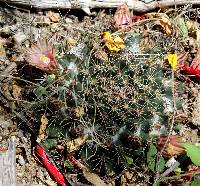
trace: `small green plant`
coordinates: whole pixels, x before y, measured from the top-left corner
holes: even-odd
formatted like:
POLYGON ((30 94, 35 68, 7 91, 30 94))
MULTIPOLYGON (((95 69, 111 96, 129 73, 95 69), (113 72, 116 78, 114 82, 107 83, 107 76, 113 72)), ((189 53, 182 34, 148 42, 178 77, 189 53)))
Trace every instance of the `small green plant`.
POLYGON ((147 153, 147 158, 148 168, 154 173, 158 171, 161 172, 164 170, 165 166, 165 161, 163 157, 162 158, 161 156, 159 161, 156 160, 157 155, 156 157, 157 153, 157 149, 155 145, 151 144, 148 152, 147 153), (160 170, 157 170, 158 169, 160 170))
POLYGON ((200 179, 196 179, 192 181, 190 186, 199 186, 200 184, 200 179))
POLYGON ((182 145, 184 146, 182 147, 184 147, 188 157, 190 157, 191 161, 195 164, 193 165, 200 166, 200 157, 199 159, 200 151, 200 147, 198 147, 192 144, 186 143, 182 145))

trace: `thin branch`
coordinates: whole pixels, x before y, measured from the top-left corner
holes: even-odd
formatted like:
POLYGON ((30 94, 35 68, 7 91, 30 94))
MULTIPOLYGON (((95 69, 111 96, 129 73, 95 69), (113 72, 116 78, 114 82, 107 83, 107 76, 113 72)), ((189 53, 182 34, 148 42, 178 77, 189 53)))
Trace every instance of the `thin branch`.
POLYGON ((59 9, 81 9, 85 11, 86 13, 90 13, 89 9, 96 8, 115 8, 119 6, 124 3, 128 3, 127 4, 131 10, 138 12, 147 12, 153 10, 157 8, 164 7, 182 5, 191 4, 195 5, 199 5, 200 4, 200 0, 162 0, 158 1, 156 0, 149 3, 142 2, 142 1, 135 0, 129 1, 131 0, 103 0, 105 1, 99 0, 56 0, 58 1, 52 0, 28 0, 30 1, 24 0, 0 0, 0 2, 3 2, 7 4, 13 4, 23 6, 30 8, 35 7, 33 8, 46 9, 50 8, 59 9))
POLYGON ((173 113, 171 123, 169 129, 169 131, 166 142, 164 144, 160 152, 159 154, 158 152, 157 161, 158 159, 157 164, 157 169, 156 176, 154 180, 154 184, 155 186, 157 182, 160 178, 160 160, 163 152, 167 145, 169 141, 169 139, 172 133, 174 125, 175 118, 177 111, 176 104, 175 89, 174 76, 174 72, 172 69, 172 86, 173 102, 173 113))

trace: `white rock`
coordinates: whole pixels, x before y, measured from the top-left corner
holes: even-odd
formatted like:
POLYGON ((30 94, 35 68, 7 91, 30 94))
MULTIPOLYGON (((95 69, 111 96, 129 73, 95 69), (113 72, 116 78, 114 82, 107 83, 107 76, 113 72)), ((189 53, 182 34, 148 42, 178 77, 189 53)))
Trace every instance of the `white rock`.
MULTIPOLYGON (((5 121, 1 122, 1 127, 4 129, 6 129, 12 125, 12 123, 8 120, 3 120, 5 121)), ((0 117, 0 119, 1 119, 1 118, 0 117)))
POLYGON ((26 162, 25 161, 23 157, 24 156, 19 155, 18 158, 18 163, 22 166, 24 166, 26 162))
POLYGON ((66 19, 65 17, 65 22, 68 23, 73 23, 72 19, 71 19, 67 17, 66 19))
POLYGON ((167 168, 171 167, 177 162, 174 157, 170 158, 166 163, 166 167, 169 167, 167 168))

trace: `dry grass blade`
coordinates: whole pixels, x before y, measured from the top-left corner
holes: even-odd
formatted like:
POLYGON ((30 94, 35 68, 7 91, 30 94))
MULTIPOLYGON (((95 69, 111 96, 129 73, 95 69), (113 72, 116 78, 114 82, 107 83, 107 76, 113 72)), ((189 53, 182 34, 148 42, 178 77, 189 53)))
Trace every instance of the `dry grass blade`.
POLYGON ((96 174, 89 171, 85 168, 84 170, 83 168, 83 174, 87 180, 91 183, 96 186, 107 186, 107 184, 96 174))
POLYGON ((47 126, 48 124, 48 118, 47 120, 45 113, 41 118, 41 122, 39 132, 37 138, 37 142, 40 143, 43 139, 44 141, 47 126))

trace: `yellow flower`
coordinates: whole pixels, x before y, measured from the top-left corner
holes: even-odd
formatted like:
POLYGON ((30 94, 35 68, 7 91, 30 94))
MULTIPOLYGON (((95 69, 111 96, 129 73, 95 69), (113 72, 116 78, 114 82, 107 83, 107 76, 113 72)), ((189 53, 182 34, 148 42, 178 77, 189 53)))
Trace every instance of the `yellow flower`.
POLYGON ((169 63, 174 71, 176 70, 177 64, 177 54, 168 54, 167 57, 169 63))
POLYGON ((108 32, 104 32, 101 34, 103 37, 103 38, 105 45, 109 50, 111 52, 117 52, 121 50, 121 49, 125 47, 125 45, 123 39, 118 36, 117 36, 113 38, 111 34, 108 32))

